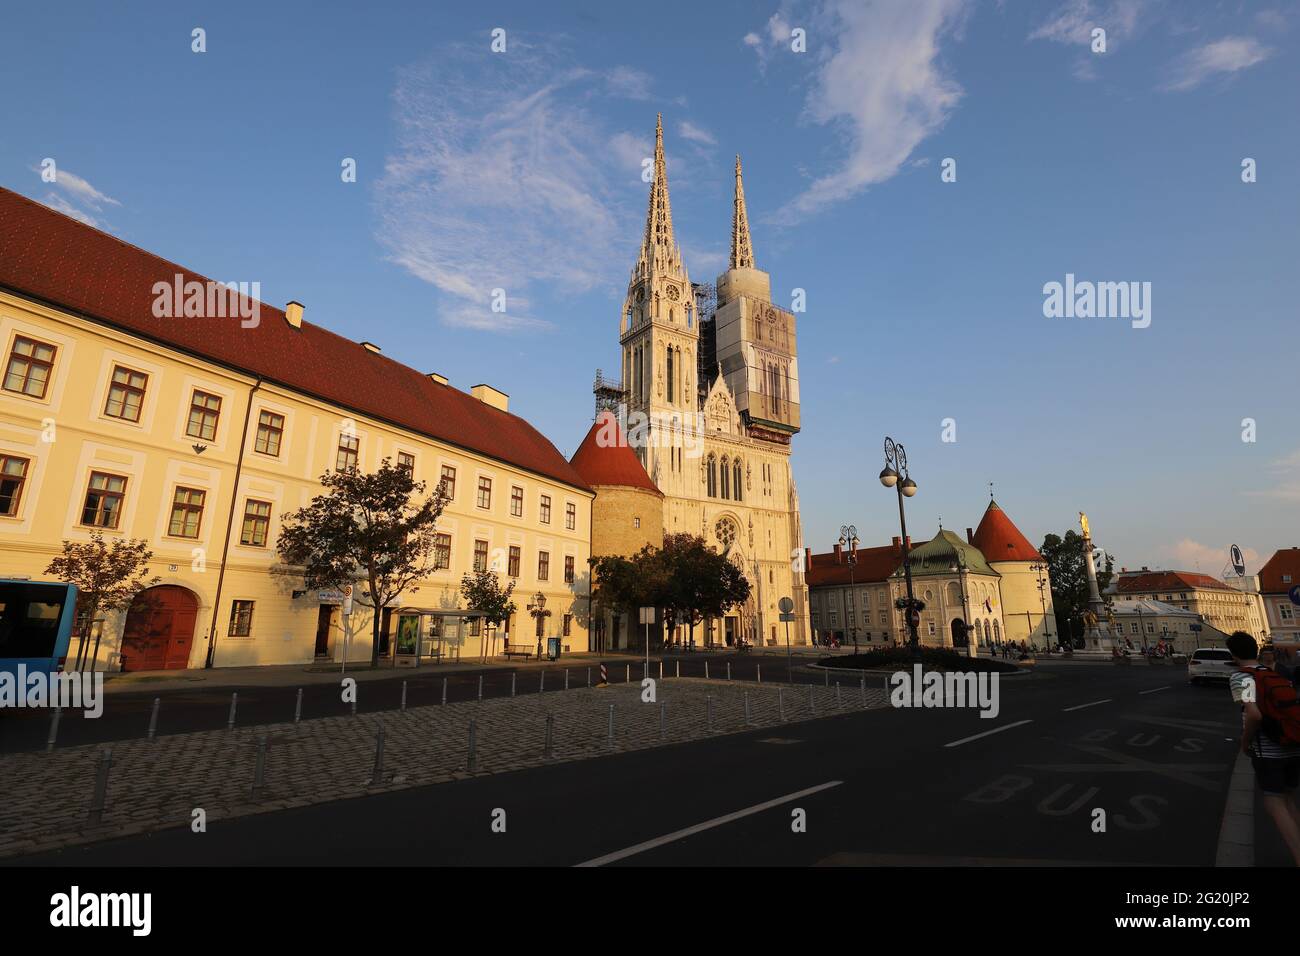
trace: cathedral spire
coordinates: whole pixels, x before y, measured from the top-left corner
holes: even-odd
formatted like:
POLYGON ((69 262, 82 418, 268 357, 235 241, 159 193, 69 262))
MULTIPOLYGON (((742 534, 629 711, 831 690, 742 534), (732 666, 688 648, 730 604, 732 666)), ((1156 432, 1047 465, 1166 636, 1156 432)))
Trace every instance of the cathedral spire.
POLYGON ((662 117, 661 112, 657 117, 656 140, 654 162, 654 176, 649 198, 644 246, 644 251, 648 257, 653 255, 657 247, 670 256, 675 248, 664 151, 662 117))
POLYGON ((735 168, 735 190, 730 262, 730 269, 747 268, 754 268, 754 259, 748 223, 744 193, 741 160, 737 153, 735 168))

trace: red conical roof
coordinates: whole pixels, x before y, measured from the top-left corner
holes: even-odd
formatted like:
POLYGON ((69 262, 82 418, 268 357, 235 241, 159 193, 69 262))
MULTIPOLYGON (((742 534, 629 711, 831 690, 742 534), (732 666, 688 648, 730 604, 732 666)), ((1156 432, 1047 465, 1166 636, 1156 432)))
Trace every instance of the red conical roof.
POLYGON ((597 418, 579 448, 571 458, 570 465, 589 486, 621 486, 638 488, 662 495, 645 470, 623 433, 616 416, 611 411, 603 411, 597 418))
POLYGON ((989 562, 1010 561, 1032 561, 1041 560, 1041 555, 1029 542, 995 501, 991 501, 971 541, 984 555, 989 562))

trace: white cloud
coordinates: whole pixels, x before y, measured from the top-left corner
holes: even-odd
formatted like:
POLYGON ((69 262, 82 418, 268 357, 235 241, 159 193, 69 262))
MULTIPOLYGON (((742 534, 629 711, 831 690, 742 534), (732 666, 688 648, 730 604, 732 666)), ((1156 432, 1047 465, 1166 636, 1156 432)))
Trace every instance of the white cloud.
POLYGON ((765 70, 773 54, 780 48, 790 49, 792 27, 784 10, 787 4, 783 3, 783 8, 769 18, 761 32, 751 31, 745 34, 742 40, 744 44, 754 50, 758 57, 760 70, 765 70))
POLYGON ((814 85, 806 104, 807 117, 818 124, 831 124, 841 131, 848 151, 839 168, 820 177, 782 210, 777 219, 795 219, 835 202, 850 198, 866 187, 895 176, 919 144, 941 128, 962 95, 962 89, 944 73, 939 62, 941 39, 958 31, 970 6, 965 0, 914 0, 905 4, 889 0, 865 3, 860 0, 830 0, 818 15, 816 29, 810 28, 810 50, 813 37, 832 44, 817 62, 814 85))
POLYGON ((651 87, 652 79, 648 73, 625 66, 619 66, 608 72, 605 77, 605 91, 612 95, 639 101, 646 101, 652 98, 651 87))
MULTIPOLYGON (((1217 577, 1224 568, 1230 566, 1229 549, 1232 541, 1216 545, 1207 545, 1189 538, 1185 537, 1174 543, 1165 545, 1158 552, 1170 561, 1172 570, 1195 571, 1217 577)), ((1248 574, 1256 572, 1262 563, 1259 553, 1253 548, 1242 546, 1242 552, 1246 562, 1248 574)))
MULTIPOLYGON (((120 201, 103 193, 82 177, 56 165, 53 186, 62 192, 48 191, 42 203, 93 227, 100 228, 103 220, 86 209, 102 212, 105 205, 121 206, 120 201)), ((32 171, 43 176, 43 169, 34 165, 32 171)))
POLYGON ((1246 491, 1247 496, 1300 502, 1300 448, 1269 464, 1267 470, 1276 476, 1276 483, 1269 489, 1246 491))
POLYGON ((687 120, 682 120, 678 126, 678 133, 682 138, 705 146, 716 146, 716 139, 710 132, 687 120))
POLYGON ((122 205, 119 201, 103 193, 90 184, 87 180, 67 170, 59 169, 57 172, 55 185, 70 193, 79 201, 96 209, 100 209, 105 204, 116 206, 122 205))
POLYGON ((48 192, 42 201, 42 203, 90 226, 98 228, 100 224, 100 220, 70 203, 62 196, 53 192, 48 192))
POLYGON ((729 266, 729 249, 724 247, 708 248, 702 248, 681 243, 682 251, 682 256, 689 270, 696 276, 713 276, 719 274, 729 266))
POLYGON ((1092 42, 1092 29, 1099 27, 1106 29, 1107 47, 1114 39, 1123 39, 1133 36, 1139 29, 1139 16, 1150 4, 1145 0, 1112 0, 1108 3, 1095 3, 1091 0, 1068 0, 1028 36, 1032 40, 1043 39, 1065 44, 1090 46, 1092 42))
POLYGON ((1216 74, 1230 74, 1246 69, 1267 59, 1274 51, 1251 37, 1229 36, 1188 51, 1176 60, 1172 68, 1172 75, 1162 88, 1169 91, 1184 91, 1194 88, 1216 74))
POLYGON ((377 237, 395 263, 440 290, 439 319, 451 325, 510 332, 548 327, 549 323, 531 311, 541 285, 573 293, 604 285, 626 273, 629 243, 638 235, 635 212, 641 197, 628 189, 627 153, 611 156, 610 143, 620 141, 582 106, 584 100, 606 92, 607 77, 562 65, 570 59, 552 50, 517 46, 510 56, 492 57, 491 69, 484 71, 481 51, 450 46, 423 63, 401 70, 393 93, 398 144, 376 189, 377 237), (492 289, 505 290, 506 313, 491 312, 492 289))
POLYGON ((610 138, 609 148, 620 169, 625 169, 639 178, 645 159, 653 159, 654 151, 653 143, 649 138, 640 136, 624 131, 616 134, 610 138))

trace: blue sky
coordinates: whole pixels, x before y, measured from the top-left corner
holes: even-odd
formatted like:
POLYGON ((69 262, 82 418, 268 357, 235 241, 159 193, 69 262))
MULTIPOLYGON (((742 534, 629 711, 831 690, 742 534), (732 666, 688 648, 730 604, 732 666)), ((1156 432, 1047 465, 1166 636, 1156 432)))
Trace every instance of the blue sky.
POLYGON ((0 182, 217 279, 260 282, 266 302, 304 301, 309 319, 467 388, 483 380, 511 393, 511 406, 571 454, 591 423, 593 371, 618 368, 617 313, 640 238, 647 188, 639 173, 663 110, 675 227, 693 280, 713 279, 726 262, 733 154, 742 153, 755 254, 780 302, 806 289, 799 341, 804 419, 793 455, 809 545, 824 551, 846 521, 870 544, 897 534, 894 501, 877 483, 884 434, 905 442, 920 491, 908 508, 914 538, 977 524, 994 481, 998 500, 1035 544, 1088 510, 1096 540, 1122 563, 1219 572, 1234 541, 1255 568, 1277 547, 1300 545, 1297 324, 1300 125, 1297 4, 1290 2, 824 0, 809 2, 471 4, 458 10, 422 3, 78 3, 10 6, 0 41, 0 182), (1070 273, 1082 280, 1151 282, 1151 326, 1140 330, 1124 319, 1045 318, 1042 287, 1070 273), (507 290, 506 315, 489 311, 492 288, 507 290), (43 158, 57 160, 59 184, 40 180, 43 158), (357 160, 357 183, 341 182, 343 159, 357 160), (1091 52, 1092 28, 1106 29, 1106 52, 1091 52), (506 30, 506 52, 490 52, 492 29, 506 30), (193 28, 206 30, 207 52, 191 52, 193 28), (1245 157, 1257 160, 1257 182, 1240 180, 1245 157), (941 182, 943 159, 956 160, 957 182, 941 182), (806 53, 791 51, 793 28, 806 30, 806 53), (1257 441, 1242 442, 1242 419, 1256 420, 1257 441), (956 420, 956 442, 942 442, 943 419, 956 420))

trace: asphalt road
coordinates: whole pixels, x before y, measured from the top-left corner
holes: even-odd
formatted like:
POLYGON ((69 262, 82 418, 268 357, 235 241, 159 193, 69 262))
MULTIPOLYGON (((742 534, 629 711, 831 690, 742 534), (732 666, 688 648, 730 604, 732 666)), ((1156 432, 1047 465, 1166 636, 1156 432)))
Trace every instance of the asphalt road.
MULTIPOLYGON (((256 685, 210 688, 196 682, 194 689, 154 691, 143 683, 140 690, 106 692, 103 715, 94 719, 85 718, 80 711, 68 711, 61 716, 57 743, 62 746, 102 743, 146 735, 154 699, 161 698, 157 736, 225 728, 228 721, 232 692, 238 692, 236 719, 241 726, 279 722, 293 719, 297 688, 256 685)), ((508 666, 474 673, 444 673, 435 666, 413 670, 393 670, 391 676, 368 676, 358 684, 358 712, 382 712, 400 707, 403 681, 407 684, 407 703, 413 707, 440 703, 445 676, 448 702, 473 701, 477 696, 482 672, 484 697, 510 696, 515 669, 508 666)), ((786 679, 787 669, 785 657, 745 655, 696 655, 664 656, 665 674, 675 674, 679 663, 681 676, 704 677, 707 658, 711 677, 723 677, 730 661, 734 680, 755 680, 760 669, 765 680, 786 679)), ((6 709, 0 712, 0 753, 39 750, 46 747, 51 717, 49 710, 6 709)), ((343 703, 339 683, 310 683, 303 686, 303 719, 349 714, 351 705, 343 703)), ((563 661, 545 668, 545 693, 563 689, 566 666, 573 686, 585 686, 590 669, 592 682, 599 681, 598 662, 584 659, 567 664, 563 661)), ((621 683, 629 678, 640 681, 645 663, 622 657, 607 659, 610 682, 621 683)), ((543 689, 542 669, 535 666, 518 670, 513 684, 517 695, 535 693, 543 689)), ((821 681, 820 675, 798 672, 799 658, 795 658, 794 682, 821 681)), ((652 656, 652 676, 657 675, 660 657, 652 656)), ((872 679, 877 686, 884 678, 872 679)))
POLYGON ((1213 865, 1217 836, 1236 748, 1237 710, 1222 687, 1189 687, 1181 668, 1049 662, 1034 677, 1003 680, 999 717, 982 720, 974 710, 916 709, 861 710, 798 725, 250 817, 212 824, 205 835, 178 829, 13 861, 20 864, 272 865, 569 865, 602 860, 603 865, 917 865, 1025 863, 1056 864, 1213 865), (1105 832, 1094 832, 1095 810, 1105 810, 1105 832), (794 833, 795 810, 803 811, 807 831, 794 833), (493 831, 494 812, 505 813, 505 833, 493 831))

